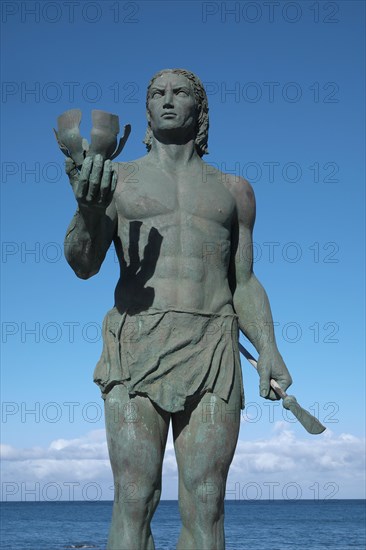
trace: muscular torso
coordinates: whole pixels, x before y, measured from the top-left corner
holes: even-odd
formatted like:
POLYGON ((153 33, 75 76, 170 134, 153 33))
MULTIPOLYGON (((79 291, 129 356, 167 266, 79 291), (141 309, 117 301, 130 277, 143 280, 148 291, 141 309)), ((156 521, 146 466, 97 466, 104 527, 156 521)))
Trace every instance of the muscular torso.
POLYGON ((232 312, 232 293, 229 286, 228 274, 235 207, 235 200, 220 178, 220 173, 215 171, 208 175, 202 172, 203 164, 201 160, 183 172, 165 172, 144 159, 120 167, 118 184, 114 194, 114 199, 118 220, 117 234, 115 244, 121 267, 121 276, 115 292, 116 305, 120 311, 138 312, 151 308, 164 310, 171 308, 221 313, 232 312))

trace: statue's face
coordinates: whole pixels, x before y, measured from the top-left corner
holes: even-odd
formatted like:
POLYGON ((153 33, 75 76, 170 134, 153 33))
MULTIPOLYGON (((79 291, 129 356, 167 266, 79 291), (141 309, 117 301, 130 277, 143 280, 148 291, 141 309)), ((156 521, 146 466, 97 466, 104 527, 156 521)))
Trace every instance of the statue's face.
POLYGON ((147 117, 154 135, 161 133, 167 134, 170 130, 174 135, 179 129, 179 133, 194 133, 196 128, 197 114, 193 89, 189 80, 183 75, 167 72, 156 78, 153 83, 150 89, 148 101, 148 110, 147 117))

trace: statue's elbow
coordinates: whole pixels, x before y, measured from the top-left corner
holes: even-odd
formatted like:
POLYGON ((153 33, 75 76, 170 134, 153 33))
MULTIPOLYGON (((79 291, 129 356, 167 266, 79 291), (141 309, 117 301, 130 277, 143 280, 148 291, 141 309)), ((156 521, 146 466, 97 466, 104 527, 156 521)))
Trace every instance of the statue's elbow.
POLYGON ((86 280, 93 276, 92 275, 90 272, 87 272, 83 270, 77 269, 73 269, 73 270, 77 277, 83 280, 86 280))
POLYGON ((92 265, 88 259, 83 259, 82 255, 65 254, 66 259, 71 268, 74 272, 77 277, 81 279, 86 280, 92 277, 98 273, 100 266, 92 265))
POLYGON ((80 265, 74 266, 70 264, 74 272, 77 276, 79 278, 83 280, 85 280, 89 279, 95 275, 99 272, 99 268, 92 268, 80 265))
POLYGON ((86 280, 98 273, 100 268, 100 262, 95 257, 91 257, 90 253, 85 246, 81 246, 80 243, 70 242, 66 240, 64 244, 64 252, 65 258, 77 277, 81 279, 86 280))

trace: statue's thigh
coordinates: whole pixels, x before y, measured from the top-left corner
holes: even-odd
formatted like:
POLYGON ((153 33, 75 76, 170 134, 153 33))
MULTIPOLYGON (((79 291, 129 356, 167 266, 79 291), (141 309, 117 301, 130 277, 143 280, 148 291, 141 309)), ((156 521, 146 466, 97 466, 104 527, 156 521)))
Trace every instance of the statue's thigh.
POLYGON ((184 411, 173 416, 173 426, 174 442, 180 477, 187 489, 195 490, 200 483, 213 479, 221 485, 225 484, 227 475, 235 450, 240 426, 241 398, 239 379, 233 388, 228 404, 213 393, 205 393, 198 403, 184 411))
POLYGON ((137 395, 131 398, 125 386, 121 384, 113 387, 106 397, 105 402, 105 415, 107 439, 111 464, 114 475, 126 479, 153 480, 160 474, 169 425, 169 414, 154 406, 148 398, 137 395))

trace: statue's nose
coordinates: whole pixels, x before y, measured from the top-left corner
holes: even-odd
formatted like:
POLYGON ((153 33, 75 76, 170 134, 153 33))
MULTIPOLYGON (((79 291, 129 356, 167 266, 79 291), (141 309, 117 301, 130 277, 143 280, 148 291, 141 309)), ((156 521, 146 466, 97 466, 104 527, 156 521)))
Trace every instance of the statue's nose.
POLYGON ((174 98, 173 92, 171 89, 167 89, 164 96, 164 107, 173 107, 173 96, 174 98))

